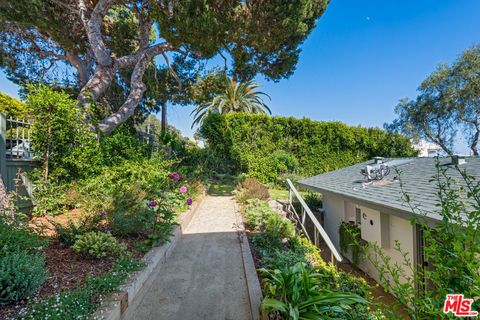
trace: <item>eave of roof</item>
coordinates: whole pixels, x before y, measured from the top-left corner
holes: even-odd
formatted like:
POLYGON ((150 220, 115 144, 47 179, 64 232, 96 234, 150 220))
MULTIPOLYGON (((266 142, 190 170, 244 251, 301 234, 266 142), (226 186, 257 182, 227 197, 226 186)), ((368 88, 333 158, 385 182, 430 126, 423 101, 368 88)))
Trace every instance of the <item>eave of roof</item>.
MULTIPOLYGON (((411 215, 425 216, 432 220, 438 220, 442 218, 439 212, 437 196, 437 185, 430 180, 438 173, 435 165, 439 160, 442 167, 451 166, 450 158, 411 158, 411 163, 399 167, 391 171, 390 175, 386 177, 390 182, 385 185, 366 184, 360 172, 361 168, 368 164, 373 164, 369 161, 301 180, 297 182, 302 187, 319 192, 327 192, 343 196, 355 201, 377 206, 400 216, 411 215), (408 194, 411 200, 410 205, 406 203, 403 194, 408 194)), ((466 165, 462 165, 471 176, 480 177, 480 157, 468 157, 466 165)), ((455 170, 448 170, 448 175, 460 179, 460 173, 455 170)), ((386 161, 394 159, 386 159, 386 161)))

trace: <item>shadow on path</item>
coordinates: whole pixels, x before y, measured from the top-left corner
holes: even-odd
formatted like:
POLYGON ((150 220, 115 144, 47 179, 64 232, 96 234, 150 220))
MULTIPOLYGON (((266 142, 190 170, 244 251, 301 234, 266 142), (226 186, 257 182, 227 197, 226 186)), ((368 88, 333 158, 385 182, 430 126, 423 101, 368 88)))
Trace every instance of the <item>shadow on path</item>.
POLYGON ((210 319, 226 320, 224 319, 240 320, 252 318, 241 249, 237 232, 237 218, 235 212, 235 205, 233 197, 207 196, 170 256, 166 263, 149 279, 150 285, 142 290, 140 302, 128 309, 125 319, 139 320, 176 319, 183 320, 210 319))

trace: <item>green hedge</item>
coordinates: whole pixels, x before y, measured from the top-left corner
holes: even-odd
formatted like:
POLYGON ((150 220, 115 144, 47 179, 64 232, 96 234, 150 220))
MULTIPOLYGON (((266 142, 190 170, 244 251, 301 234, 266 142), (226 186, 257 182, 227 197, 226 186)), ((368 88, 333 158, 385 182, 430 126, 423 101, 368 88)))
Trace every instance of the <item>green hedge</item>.
POLYGON ((288 168, 288 164, 276 163, 286 157, 278 157, 278 151, 283 151, 293 156, 298 162, 296 173, 306 176, 317 174, 348 166, 371 158, 375 156, 392 157, 402 157, 415 156, 416 152, 406 138, 397 134, 392 134, 378 128, 353 127, 340 122, 322 122, 290 117, 270 117, 266 115, 232 113, 225 116, 213 114, 206 119, 200 131, 208 146, 219 159, 224 159, 223 167, 235 173, 244 173, 257 178, 263 182, 272 182, 283 173, 282 168, 288 168))

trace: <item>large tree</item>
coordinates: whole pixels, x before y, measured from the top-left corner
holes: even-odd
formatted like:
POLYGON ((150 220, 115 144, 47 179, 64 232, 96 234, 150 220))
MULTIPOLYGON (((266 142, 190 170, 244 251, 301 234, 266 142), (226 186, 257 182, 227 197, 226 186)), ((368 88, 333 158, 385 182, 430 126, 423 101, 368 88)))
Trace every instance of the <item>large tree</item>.
POLYGON ((430 75, 424 80, 418 89, 419 93, 415 100, 402 99, 395 109, 398 117, 393 123, 384 125, 387 130, 401 132, 412 138, 422 138, 437 144, 448 154, 452 154, 455 141, 459 136, 467 141, 473 155, 478 155, 478 145, 480 138, 480 46, 475 46, 462 53, 452 65, 441 65, 430 75))
POLYGON ((0 0, 0 64, 12 80, 19 82, 44 81, 70 88, 78 94, 78 102, 89 114, 88 120, 104 133, 108 133, 131 116, 143 101, 147 85, 144 81, 146 72, 154 64, 160 64, 158 56, 163 59, 163 65, 173 76, 174 70, 169 61, 180 55, 187 61, 192 60, 198 63, 219 55, 229 62, 235 79, 249 80, 259 73, 270 79, 275 80, 290 76, 294 70, 300 51, 299 46, 312 30, 328 4, 328 0, 283 1, 279 0, 246 1, 234 0, 15 0, 0 0), (95 123, 95 112, 101 115, 95 123))

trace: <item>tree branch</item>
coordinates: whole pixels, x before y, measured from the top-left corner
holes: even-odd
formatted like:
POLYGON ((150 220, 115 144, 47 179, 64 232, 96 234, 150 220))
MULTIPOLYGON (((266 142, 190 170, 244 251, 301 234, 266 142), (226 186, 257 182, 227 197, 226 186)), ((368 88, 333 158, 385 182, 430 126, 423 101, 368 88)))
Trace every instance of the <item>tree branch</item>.
MULTIPOLYGON (((143 75, 148 65, 154 57, 160 54, 163 54, 171 49, 171 44, 164 42, 149 47, 133 55, 136 56, 141 53, 141 56, 135 65, 130 82, 130 92, 126 100, 116 113, 114 113, 105 118, 98 126, 98 130, 106 134, 111 133, 118 125, 122 123, 131 116, 142 99, 146 88, 145 84, 143 82, 143 75)), ((131 56, 127 56, 119 59, 124 59, 121 61, 116 60, 116 67, 121 65, 124 67, 131 63, 131 56)))
POLYGON ((180 79, 176 73, 171 66, 170 62, 167 55, 166 56, 165 52, 162 52, 162 56, 163 56, 166 62, 168 68, 170 72, 174 78, 177 82, 178 84, 178 88, 181 89, 182 89, 182 84, 180 79))
POLYGON ((110 66, 113 64, 113 60, 111 56, 111 52, 104 43, 101 28, 104 17, 109 7, 113 4, 113 0, 99 0, 88 18, 88 9, 84 0, 78 0, 78 4, 80 15, 82 21, 92 50, 96 58, 97 63, 104 66, 110 66))

